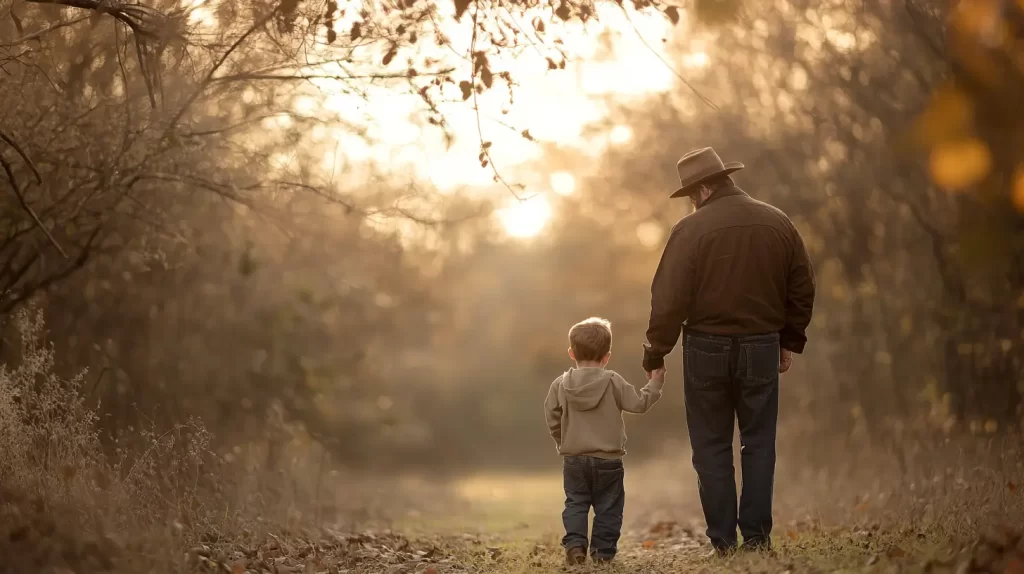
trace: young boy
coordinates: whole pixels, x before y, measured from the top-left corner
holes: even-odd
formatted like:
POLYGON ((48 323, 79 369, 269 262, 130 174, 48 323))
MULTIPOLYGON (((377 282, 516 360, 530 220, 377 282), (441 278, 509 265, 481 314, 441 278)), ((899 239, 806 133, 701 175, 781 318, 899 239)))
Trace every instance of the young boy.
POLYGON ((545 402, 545 414, 550 432, 563 459, 563 479, 566 498, 562 517, 566 533, 562 540, 568 565, 584 564, 588 547, 588 515, 592 505, 595 514, 589 552, 594 562, 609 562, 615 557, 621 530, 625 495, 623 483, 624 473, 621 457, 625 455, 626 436, 621 412, 643 414, 661 398, 665 372, 664 368, 653 372, 647 385, 639 392, 614 371, 604 369, 610 358, 612 335, 610 322, 600 318, 590 318, 573 326, 569 332, 569 356, 577 365, 551 383, 545 402))

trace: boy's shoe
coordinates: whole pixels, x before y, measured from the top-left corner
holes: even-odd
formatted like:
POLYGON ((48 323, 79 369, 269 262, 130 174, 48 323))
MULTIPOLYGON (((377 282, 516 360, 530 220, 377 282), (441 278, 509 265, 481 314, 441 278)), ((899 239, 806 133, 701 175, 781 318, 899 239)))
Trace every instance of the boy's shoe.
POLYGON ((566 564, 572 566, 585 564, 586 559, 586 549, 579 546, 575 546, 566 549, 566 564))

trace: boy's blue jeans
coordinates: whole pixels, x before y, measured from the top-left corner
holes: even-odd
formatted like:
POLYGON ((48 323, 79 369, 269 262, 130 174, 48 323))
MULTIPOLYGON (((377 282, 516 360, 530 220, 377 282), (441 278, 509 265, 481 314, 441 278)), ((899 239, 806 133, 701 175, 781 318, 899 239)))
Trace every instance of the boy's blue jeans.
POLYGON ((590 556, 601 559, 610 559, 615 556, 622 526, 625 495, 623 482, 624 470, 621 459, 604 459, 588 456, 565 456, 563 464, 563 479, 566 498, 562 517, 566 533, 561 542, 565 548, 580 547, 588 549, 588 517, 591 506, 595 514, 589 548, 590 556))

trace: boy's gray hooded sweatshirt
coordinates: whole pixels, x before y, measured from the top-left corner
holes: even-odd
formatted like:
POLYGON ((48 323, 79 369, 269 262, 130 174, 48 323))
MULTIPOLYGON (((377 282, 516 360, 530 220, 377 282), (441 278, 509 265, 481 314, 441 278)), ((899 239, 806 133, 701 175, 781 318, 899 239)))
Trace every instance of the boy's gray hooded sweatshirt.
POLYGON ((652 380, 638 392, 616 372, 599 367, 593 368, 569 369, 551 384, 545 403, 545 413, 549 430, 561 456, 582 455, 612 459, 625 455, 626 436, 622 416, 622 411, 639 414, 645 413, 661 398, 664 379, 652 380))

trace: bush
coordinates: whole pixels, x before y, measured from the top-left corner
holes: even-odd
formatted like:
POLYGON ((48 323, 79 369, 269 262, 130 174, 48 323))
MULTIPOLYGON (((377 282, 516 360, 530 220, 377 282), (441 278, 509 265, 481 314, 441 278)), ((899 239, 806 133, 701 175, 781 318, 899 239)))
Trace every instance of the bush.
POLYGON ((162 560, 181 558, 184 549, 212 527, 209 518, 219 514, 201 504, 202 493, 218 478, 211 465, 217 460, 208 449, 211 437, 200 421, 193 419, 160 431, 153 425, 119 438, 106 450, 98 432, 97 408, 90 406, 85 370, 69 379, 56 374, 53 346, 45 341, 43 313, 31 307, 17 312, 14 318, 21 351, 17 366, 0 365, 0 521, 0 553, 6 557, 0 572, 25 572, 24 567, 113 570, 115 549, 124 545, 149 547, 133 556, 147 555, 162 560), (122 533, 120 543, 103 532, 122 533))

